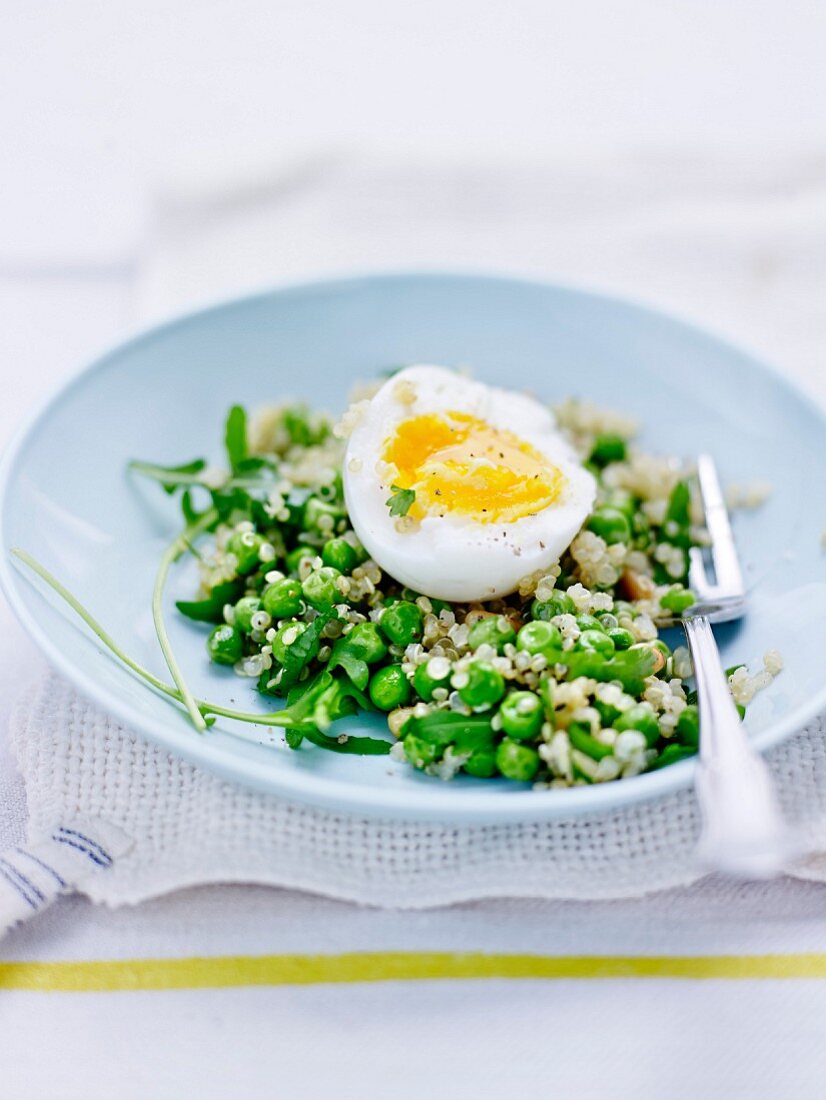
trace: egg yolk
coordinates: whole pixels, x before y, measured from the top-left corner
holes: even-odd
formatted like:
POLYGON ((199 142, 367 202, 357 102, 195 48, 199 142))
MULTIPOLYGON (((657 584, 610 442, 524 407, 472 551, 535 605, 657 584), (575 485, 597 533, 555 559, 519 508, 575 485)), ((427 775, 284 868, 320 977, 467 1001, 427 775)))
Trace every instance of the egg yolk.
POLYGON ((449 411, 417 416, 401 422, 384 446, 383 460, 395 468, 394 483, 401 488, 415 490, 416 496, 409 515, 419 518, 429 515, 460 515, 481 523, 510 523, 541 511, 559 500, 565 487, 564 474, 533 447, 512 432, 494 427, 485 421, 463 413, 449 411))

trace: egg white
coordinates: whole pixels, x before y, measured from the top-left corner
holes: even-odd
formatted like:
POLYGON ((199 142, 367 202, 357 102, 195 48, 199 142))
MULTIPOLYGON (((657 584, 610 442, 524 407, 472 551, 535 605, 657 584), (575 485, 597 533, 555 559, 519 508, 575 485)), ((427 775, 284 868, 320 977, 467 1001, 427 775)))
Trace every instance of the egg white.
POLYGON ((422 594, 439 599, 461 602, 490 600, 513 592, 525 576, 553 565, 570 544, 593 507, 597 483, 557 431, 551 411, 527 395, 492 387, 438 366, 420 365, 406 368, 391 377, 360 412, 348 442, 344 462, 344 491, 349 514, 355 533, 377 564, 396 580, 422 594), (499 429, 507 429, 535 448, 563 473, 566 482, 560 499, 542 510, 511 523, 483 523, 462 515, 425 516, 413 530, 400 532, 386 504, 392 488, 379 475, 385 443, 401 421, 423 414, 456 411, 476 417, 499 429))

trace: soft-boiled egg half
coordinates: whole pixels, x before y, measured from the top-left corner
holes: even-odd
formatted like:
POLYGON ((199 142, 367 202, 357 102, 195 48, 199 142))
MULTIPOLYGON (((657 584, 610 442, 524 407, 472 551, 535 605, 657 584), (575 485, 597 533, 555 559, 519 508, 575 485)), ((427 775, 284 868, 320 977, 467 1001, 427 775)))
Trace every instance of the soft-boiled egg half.
POLYGON ((453 601, 487 600, 513 592, 524 577, 553 564, 568 547, 593 507, 596 483, 558 432, 550 410, 529 396, 489 386, 442 367, 421 365, 404 368, 388 380, 369 402, 357 409, 344 460, 344 486, 347 505, 354 531, 377 564, 399 582, 426 596, 453 601))

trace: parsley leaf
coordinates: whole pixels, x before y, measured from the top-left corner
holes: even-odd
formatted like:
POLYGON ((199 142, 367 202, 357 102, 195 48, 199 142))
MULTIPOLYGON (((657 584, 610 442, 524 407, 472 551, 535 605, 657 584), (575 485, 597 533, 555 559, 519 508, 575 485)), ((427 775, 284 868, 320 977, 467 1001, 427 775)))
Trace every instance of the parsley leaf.
POLYGON ((402 488, 395 484, 390 486, 392 495, 385 502, 391 516, 406 516, 414 502, 416 497, 415 490, 402 488))
POLYGON ((196 601, 180 601, 175 604, 179 612, 190 619, 201 622, 218 623, 223 623, 223 608, 228 603, 235 603, 243 593, 245 582, 242 578, 216 585, 205 599, 196 601))
POLYGON ((236 405, 230 409, 227 417, 225 429, 225 443, 227 454, 232 471, 234 475, 248 456, 247 425, 246 413, 242 406, 236 405))

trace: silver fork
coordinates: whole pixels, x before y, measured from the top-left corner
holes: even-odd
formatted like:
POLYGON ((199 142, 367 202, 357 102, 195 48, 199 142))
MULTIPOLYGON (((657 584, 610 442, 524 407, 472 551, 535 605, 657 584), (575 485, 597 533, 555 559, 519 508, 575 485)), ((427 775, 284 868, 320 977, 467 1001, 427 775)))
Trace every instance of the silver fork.
POLYGON ((768 878, 779 874, 799 849, 782 817, 768 767, 750 745, 733 701, 710 623, 735 620, 745 613, 746 595, 729 520, 714 462, 709 455, 700 455, 697 466, 715 577, 710 582, 700 547, 690 550, 689 582, 699 601, 684 614, 684 625, 696 677, 700 723, 700 743, 695 785, 703 824, 696 855, 707 868, 745 878, 768 878))

